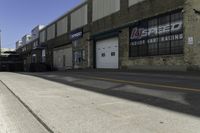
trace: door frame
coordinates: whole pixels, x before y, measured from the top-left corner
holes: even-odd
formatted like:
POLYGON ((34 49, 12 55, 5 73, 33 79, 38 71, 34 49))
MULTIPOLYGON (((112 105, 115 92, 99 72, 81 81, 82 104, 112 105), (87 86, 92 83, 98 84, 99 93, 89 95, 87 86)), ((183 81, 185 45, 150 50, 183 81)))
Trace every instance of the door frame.
MULTIPOLYGON (((103 68, 97 68, 97 66, 96 53, 97 53, 96 48, 97 42, 103 40, 114 38, 118 38, 118 68, 116 70, 120 69, 120 42, 119 33, 113 32, 115 33, 104 36, 101 36, 97 38, 96 37, 93 41, 94 46, 93 47, 94 53, 93 54, 94 60, 93 58, 94 64, 94 69, 105 69, 103 68)), ((109 69, 108 67, 107 69, 109 69)))

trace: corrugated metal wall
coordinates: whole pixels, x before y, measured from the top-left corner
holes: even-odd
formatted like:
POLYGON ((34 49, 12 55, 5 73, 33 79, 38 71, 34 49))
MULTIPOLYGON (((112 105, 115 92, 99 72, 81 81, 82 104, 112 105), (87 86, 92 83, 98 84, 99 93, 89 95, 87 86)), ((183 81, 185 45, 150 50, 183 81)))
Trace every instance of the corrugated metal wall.
POLYGON ((107 16, 120 10, 120 0, 93 0, 93 14, 92 18, 93 16, 92 20, 95 21, 106 16, 107 16))
POLYGON ((67 16, 57 22, 57 36, 63 35, 63 34, 67 33, 68 29, 68 17, 67 16))
POLYGON ((81 27, 87 24, 88 22, 88 14, 87 13, 88 9, 87 11, 88 6, 86 5, 84 6, 79 9, 75 11, 71 14, 71 30, 73 30, 77 28, 81 27))
POLYGON ((142 1, 145 1, 143 0, 129 0, 129 6, 131 6, 138 3, 142 1))
POLYGON ((49 40, 55 38, 55 24, 51 25, 51 26, 47 28, 47 40, 49 40))
POLYGON ((40 33, 40 40, 39 38, 40 42, 41 43, 45 42, 46 37, 46 33, 45 30, 41 32, 40 33))

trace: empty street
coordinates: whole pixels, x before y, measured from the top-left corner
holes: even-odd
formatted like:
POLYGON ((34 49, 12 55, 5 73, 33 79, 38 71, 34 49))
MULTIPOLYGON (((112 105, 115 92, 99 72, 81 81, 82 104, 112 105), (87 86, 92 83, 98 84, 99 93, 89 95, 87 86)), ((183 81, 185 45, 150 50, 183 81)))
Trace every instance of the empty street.
POLYGON ((99 133, 103 132, 108 133, 167 133, 171 132, 182 133, 197 133, 200 129, 200 107, 199 103, 200 97, 200 76, 192 74, 144 73, 99 71, 68 71, 65 72, 31 73, 14 73, 4 72, 0 73, 0 121, 0 133, 44 133, 48 132, 63 133, 99 133))

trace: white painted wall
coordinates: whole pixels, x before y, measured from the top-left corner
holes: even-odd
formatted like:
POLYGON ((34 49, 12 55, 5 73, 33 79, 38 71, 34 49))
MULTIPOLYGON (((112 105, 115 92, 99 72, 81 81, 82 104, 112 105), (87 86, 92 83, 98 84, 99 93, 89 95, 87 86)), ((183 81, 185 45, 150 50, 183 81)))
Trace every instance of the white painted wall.
POLYGON ((88 11, 87 13, 88 9, 88 6, 86 5, 84 6, 83 6, 77 10, 72 13, 71 13, 70 17, 71 15, 71 30, 73 30, 83 26, 87 24, 88 22, 88 11))
POLYGON ((93 0, 93 9, 92 16, 92 20, 95 21, 109 15, 114 13, 120 10, 120 0, 93 0))
POLYGON ((63 18, 57 22, 57 36, 63 35, 63 34, 67 33, 68 29, 68 17, 67 16, 63 18))

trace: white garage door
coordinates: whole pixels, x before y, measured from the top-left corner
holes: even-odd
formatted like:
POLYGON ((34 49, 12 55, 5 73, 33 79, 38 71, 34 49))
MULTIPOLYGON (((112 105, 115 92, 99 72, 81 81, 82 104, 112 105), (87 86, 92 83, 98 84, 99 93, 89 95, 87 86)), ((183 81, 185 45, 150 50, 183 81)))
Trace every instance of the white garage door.
POLYGON ((54 55, 53 63, 54 61, 54 68, 55 68, 59 70, 71 69, 72 67, 72 48, 58 48, 60 49, 55 49, 54 52, 53 57, 54 55))
POLYGON ((104 40, 98 41, 97 40, 96 47, 96 67, 99 68, 117 69, 119 68, 119 49, 118 38, 116 37, 117 38, 112 38, 104 40))

